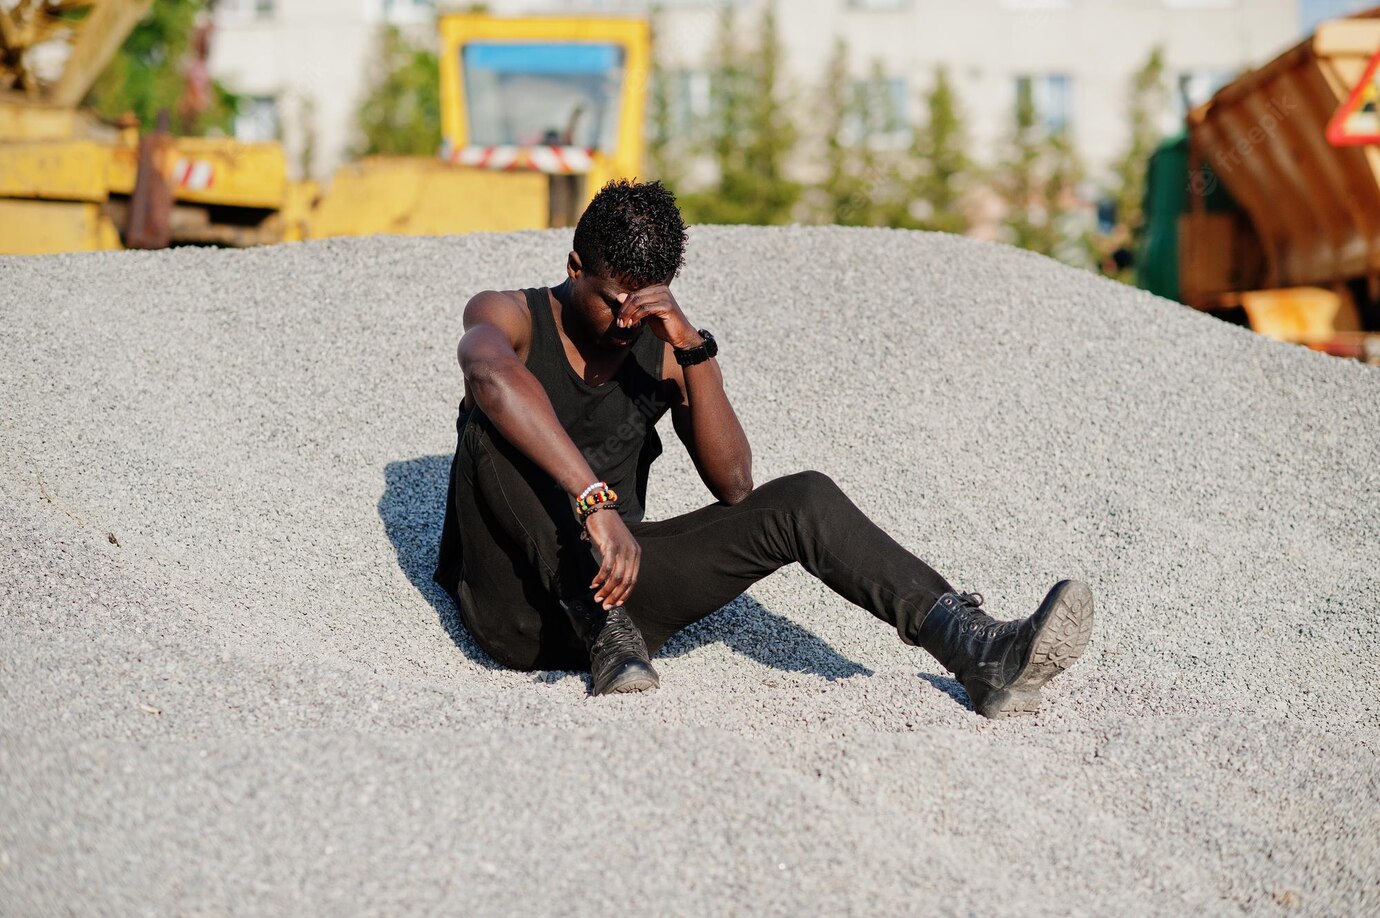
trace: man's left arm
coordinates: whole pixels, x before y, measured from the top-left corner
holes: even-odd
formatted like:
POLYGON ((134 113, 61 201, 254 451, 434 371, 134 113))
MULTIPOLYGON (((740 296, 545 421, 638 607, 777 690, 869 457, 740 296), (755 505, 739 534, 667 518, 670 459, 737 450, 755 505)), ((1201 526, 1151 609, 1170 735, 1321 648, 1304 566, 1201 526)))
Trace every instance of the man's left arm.
POLYGON ((700 476, 716 499, 727 504, 739 503, 753 489, 750 445, 724 389, 721 369, 715 357, 682 368, 675 360, 673 350, 693 348, 703 343, 703 339, 684 315, 664 284, 638 290, 622 300, 617 323, 630 326, 642 320, 668 346, 663 362, 667 381, 675 385, 678 395, 671 408, 674 429, 686 447, 700 476))

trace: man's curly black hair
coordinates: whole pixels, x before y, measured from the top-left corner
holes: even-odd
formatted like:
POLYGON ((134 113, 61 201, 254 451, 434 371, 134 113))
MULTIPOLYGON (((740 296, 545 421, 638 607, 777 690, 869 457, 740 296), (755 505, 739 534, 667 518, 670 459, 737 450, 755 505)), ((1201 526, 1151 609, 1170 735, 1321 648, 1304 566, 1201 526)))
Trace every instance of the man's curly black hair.
POLYGON ((637 288, 670 282, 682 267, 687 238, 685 226, 673 194, 658 181, 643 183, 619 178, 606 184, 591 201, 578 222, 574 236, 573 248, 579 256, 584 271, 594 276, 609 276, 621 279, 637 288))

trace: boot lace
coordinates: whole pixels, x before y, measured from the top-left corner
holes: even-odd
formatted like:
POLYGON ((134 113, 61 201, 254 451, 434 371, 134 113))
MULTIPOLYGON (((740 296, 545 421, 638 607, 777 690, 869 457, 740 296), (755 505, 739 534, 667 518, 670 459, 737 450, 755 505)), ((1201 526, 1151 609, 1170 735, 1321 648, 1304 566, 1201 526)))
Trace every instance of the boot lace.
POLYGON ((994 619, 981 608, 985 597, 979 592, 965 592, 954 594, 966 613, 959 622, 958 626, 961 632, 988 637, 994 637, 1003 630, 1001 626, 1008 624, 994 619))
POLYGON ((605 666, 630 656, 646 658, 647 654, 645 640, 622 606, 616 606, 608 611, 606 622, 595 641, 591 652, 598 666, 605 666))

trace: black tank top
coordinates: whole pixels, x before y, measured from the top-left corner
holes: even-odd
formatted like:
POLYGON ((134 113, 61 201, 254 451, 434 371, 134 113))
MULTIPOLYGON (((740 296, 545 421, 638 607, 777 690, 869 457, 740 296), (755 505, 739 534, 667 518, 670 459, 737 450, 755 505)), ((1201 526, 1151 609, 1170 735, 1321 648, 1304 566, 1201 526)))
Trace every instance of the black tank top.
MULTIPOLYGON (((660 339, 644 327, 629 347, 631 351, 609 382, 593 386, 576 374, 562 346, 546 288, 523 290, 531 317, 531 347, 527 353, 527 367, 540 381, 560 421, 597 476, 618 491, 618 514, 629 521, 642 519, 647 503, 647 480, 653 460, 661 455, 661 439, 654 424, 671 406, 672 385, 661 379, 661 359, 666 350, 660 339)), ((463 398, 455 422, 455 456, 450 466, 450 486, 446 494, 446 510, 433 578, 459 603, 462 568, 460 521, 455 506, 455 486, 466 426, 473 417, 487 425, 490 436, 501 436, 475 406, 467 406, 463 398)))
POLYGON ((610 381, 596 385, 588 383, 572 368, 561 342, 546 287, 524 289, 532 320, 532 335, 526 365, 544 387, 561 424, 586 459, 597 477, 607 482, 619 494, 618 511, 625 520, 636 521, 644 517, 649 467, 664 449, 654 424, 669 408, 667 384, 661 378, 665 344, 644 325, 638 329, 626 358, 610 381))
MULTIPOLYGON (((524 289, 532 320, 532 337, 526 365, 545 388, 559 421, 586 458, 597 477, 608 482, 619 495, 618 512, 627 521, 640 521, 644 516, 649 468, 663 448, 654 424, 669 408, 674 385, 661 380, 664 343, 644 326, 638 332, 622 365, 611 381, 598 385, 587 384, 571 367, 559 337, 546 288, 524 289)), ((452 462, 434 580, 458 602, 463 565, 460 530, 455 495, 465 429, 472 417, 485 424, 490 436, 502 436, 474 405, 467 406, 462 398, 457 418, 457 449, 452 462)))

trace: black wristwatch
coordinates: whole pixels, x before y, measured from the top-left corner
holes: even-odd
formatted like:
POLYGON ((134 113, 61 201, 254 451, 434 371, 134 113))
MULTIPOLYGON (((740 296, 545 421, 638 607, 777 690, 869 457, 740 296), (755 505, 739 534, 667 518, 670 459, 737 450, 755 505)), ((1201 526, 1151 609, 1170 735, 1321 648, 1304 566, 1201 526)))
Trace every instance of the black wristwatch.
POLYGON ((690 366, 715 357, 718 351, 717 343, 711 332, 706 329, 697 329, 698 334, 704 339, 702 344, 694 347, 683 349, 673 349, 677 363, 682 366, 690 366))

